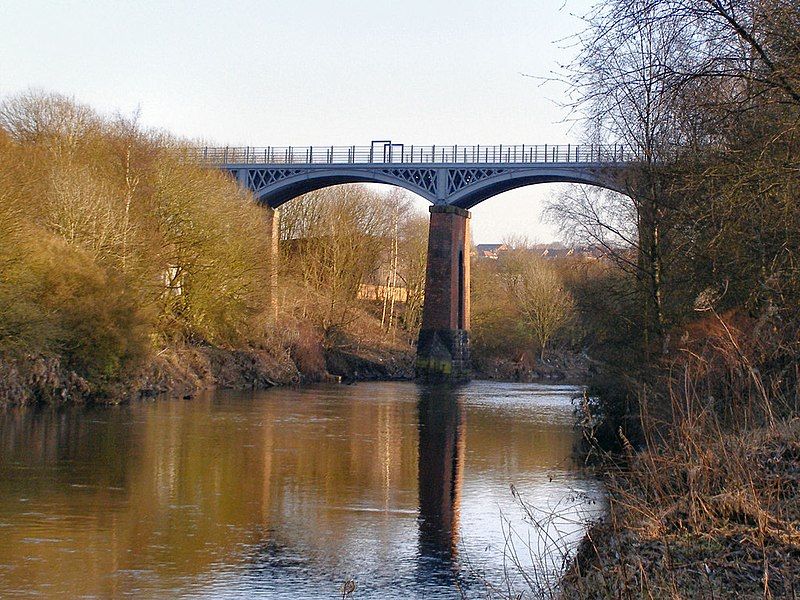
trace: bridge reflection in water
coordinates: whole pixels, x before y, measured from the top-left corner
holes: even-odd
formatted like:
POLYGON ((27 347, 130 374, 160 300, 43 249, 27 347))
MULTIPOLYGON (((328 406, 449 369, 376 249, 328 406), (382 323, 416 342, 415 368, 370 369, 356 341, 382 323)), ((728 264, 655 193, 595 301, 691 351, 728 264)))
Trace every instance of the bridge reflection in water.
POLYGON ((453 598, 455 582, 476 597, 483 597, 467 563, 494 581, 502 580, 504 541, 500 513, 515 514, 508 484, 513 481, 532 503, 543 507, 562 502, 580 489, 595 493, 599 484, 570 466, 569 457, 575 437, 569 389, 477 382, 455 390, 404 383, 271 390, 266 392, 216 392, 187 402, 170 400, 106 408, 71 407, 57 410, 9 409, 0 414, 0 598, 37 594, 46 597, 208 597, 331 598, 348 576, 357 579, 357 598, 453 598))
POLYGON ((419 542, 420 570, 423 575, 444 575, 446 566, 452 572, 459 571, 456 563, 459 528, 460 497, 464 470, 466 431, 466 416, 463 399, 456 389, 447 386, 421 388, 418 405, 419 423, 419 449, 418 472, 419 500, 419 542))

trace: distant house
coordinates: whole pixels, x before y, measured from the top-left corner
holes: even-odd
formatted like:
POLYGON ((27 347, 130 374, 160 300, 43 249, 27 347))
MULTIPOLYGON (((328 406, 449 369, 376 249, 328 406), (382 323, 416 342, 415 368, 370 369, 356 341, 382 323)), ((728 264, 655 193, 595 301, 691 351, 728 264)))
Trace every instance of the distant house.
POLYGON ((556 243, 546 244, 537 244, 532 247, 533 252, 544 258, 551 259, 563 258, 574 254, 573 249, 561 243, 557 242, 556 243))
POLYGON ((478 258, 486 258, 496 260, 498 259, 500 253, 508 251, 508 246, 505 244, 477 244, 476 249, 478 258))
POLYGON ((408 292, 405 286, 399 285, 392 286, 388 280, 387 282, 379 284, 365 283, 360 284, 357 294, 358 299, 374 301, 393 300, 400 303, 405 303, 408 299, 408 292))
MULTIPOLYGON (((586 260, 599 260, 607 256, 607 252, 602 246, 596 245, 585 245, 567 246, 560 242, 556 242, 548 244, 537 244, 531 247, 532 253, 537 254, 545 259, 578 258, 586 260)), ((506 244, 478 244, 476 248, 477 259, 488 259, 497 260, 502 253, 510 250, 506 244)))

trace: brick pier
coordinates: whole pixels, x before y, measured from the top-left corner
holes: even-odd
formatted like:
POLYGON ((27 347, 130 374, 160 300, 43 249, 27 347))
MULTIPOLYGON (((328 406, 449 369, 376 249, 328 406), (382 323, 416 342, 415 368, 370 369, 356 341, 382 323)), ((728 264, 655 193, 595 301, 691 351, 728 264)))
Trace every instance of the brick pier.
POLYGON ((419 379, 430 381, 460 381, 470 379, 469 338, 470 302, 469 211, 450 205, 435 205, 430 208, 430 223, 428 247, 424 310, 417 352, 416 373, 419 379))

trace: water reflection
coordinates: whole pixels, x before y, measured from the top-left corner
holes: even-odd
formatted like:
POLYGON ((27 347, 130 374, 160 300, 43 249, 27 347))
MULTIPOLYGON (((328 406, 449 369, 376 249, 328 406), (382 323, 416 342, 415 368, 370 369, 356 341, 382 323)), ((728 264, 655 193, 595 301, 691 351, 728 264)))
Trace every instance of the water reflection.
POLYGON ((508 487, 512 482, 531 500, 543 505, 580 489, 596 493, 599 486, 568 463, 573 436, 569 390, 474 383, 456 392, 397 383, 236 393, 220 392, 189 401, 163 401, 120 407, 49 410, 7 409, 0 414, 0 598, 26 595, 110 597, 332 597, 349 576, 359 582, 355 598, 458 597, 454 585, 470 577, 467 561, 492 576, 502 577, 502 533, 499 512, 513 510, 508 487))
POLYGON ((448 387, 427 387, 420 390, 418 405, 418 441, 419 547, 418 580, 424 583, 436 582, 443 587, 454 587, 460 570, 457 560, 459 529, 460 498, 464 469, 466 431, 465 424, 466 415, 462 397, 458 391, 448 387))
POLYGON ((462 399, 455 389, 434 387, 421 389, 418 406, 419 454, 418 464, 419 508, 419 550, 422 560, 430 559, 450 564, 456 559, 459 533, 459 514, 460 492, 463 478, 465 439, 465 412, 462 399))

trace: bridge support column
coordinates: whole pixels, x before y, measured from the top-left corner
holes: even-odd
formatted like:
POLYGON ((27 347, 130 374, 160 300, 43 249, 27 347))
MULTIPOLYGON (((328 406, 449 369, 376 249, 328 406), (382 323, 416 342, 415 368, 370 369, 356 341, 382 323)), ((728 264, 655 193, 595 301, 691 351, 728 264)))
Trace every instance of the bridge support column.
POLYGON ((422 322, 417 351, 416 374, 418 378, 429 381, 457 381, 470 379, 469 337, 470 303, 469 211, 448 205, 436 205, 431 207, 427 262, 425 296, 422 322))
POLYGON ((279 209, 267 206, 264 208, 265 214, 265 222, 269 235, 269 252, 267 265, 268 273, 268 284, 267 288, 270 316, 277 321, 278 313, 278 278, 280 255, 279 245, 280 243, 280 213, 279 209))

